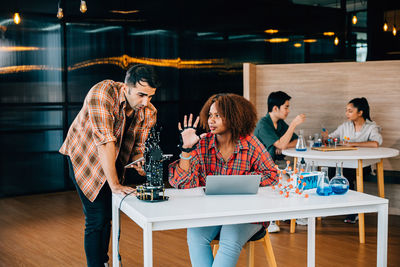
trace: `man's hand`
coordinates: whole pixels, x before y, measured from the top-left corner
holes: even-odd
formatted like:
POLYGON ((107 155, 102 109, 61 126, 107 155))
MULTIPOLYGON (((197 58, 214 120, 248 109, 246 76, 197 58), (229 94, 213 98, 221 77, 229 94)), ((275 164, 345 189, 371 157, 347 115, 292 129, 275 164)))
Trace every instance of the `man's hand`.
POLYGON ((111 188, 112 193, 126 195, 131 193, 136 195, 136 189, 132 188, 133 187, 124 186, 120 184, 116 184, 114 185, 110 185, 110 190, 111 188))
POLYGON ((146 172, 144 171, 143 166, 145 161, 143 160, 144 161, 139 161, 135 164, 132 167, 140 174, 138 175, 145 176, 146 176, 146 172))
POLYGON ((141 176, 146 176, 146 173, 143 168, 145 161, 145 160, 142 154, 138 154, 133 157, 134 163, 132 166, 141 176))
POLYGON ((282 150, 278 148, 275 149, 275 154, 278 155, 282 155, 282 150))
POLYGON ((304 122, 306 118, 305 114, 300 114, 296 116, 291 123, 294 127, 296 127, 304 122))

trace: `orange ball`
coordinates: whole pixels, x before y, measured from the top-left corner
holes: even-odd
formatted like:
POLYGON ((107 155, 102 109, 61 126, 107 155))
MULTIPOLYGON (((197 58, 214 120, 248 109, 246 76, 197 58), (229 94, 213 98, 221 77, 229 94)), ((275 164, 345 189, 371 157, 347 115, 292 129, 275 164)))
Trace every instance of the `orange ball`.
POLYGON ((304 197, 307 198, 310 196, 307 194, 305 194, 304 197))
POLYGON ((282 195, 283 193, 283 191, 278 192, 282 195))
POLYGON ((303 182, 303 186, 306 186, 306 182, 303 182))

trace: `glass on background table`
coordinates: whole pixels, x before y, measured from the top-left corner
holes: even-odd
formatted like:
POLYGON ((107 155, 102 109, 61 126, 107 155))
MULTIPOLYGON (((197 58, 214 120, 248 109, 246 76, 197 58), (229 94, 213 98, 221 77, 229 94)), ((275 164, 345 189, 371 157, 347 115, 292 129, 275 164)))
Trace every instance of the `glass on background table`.
MULTIPOLYGON (((336 167, 336 164, 343 162, 343 167, 356 169, 356 188, 358 192, 364 192, 363 177, 363 167, 371 166, 376 163, 377 169, 378 196, 384 198, 384 182, 383 159, 399 156, 399 152, 397 149, 381 147, 377 148, 363 148, 359 147, 355 150, 331 151, 318 151, 307 148, 307 151, 296 151, 296 149, 287 149, 282 151, 283 154, 294 158, 294 166, 296 166, 299 158, 303 158, 308 163, 314 162, 316 166, 336 167)), ((364 214, 360 213, 359 216, 359 237, 360 243, 365 243, 365 229, 364 214)), ((295 233, 295 219, 291 219, 290 233, 295 233)))

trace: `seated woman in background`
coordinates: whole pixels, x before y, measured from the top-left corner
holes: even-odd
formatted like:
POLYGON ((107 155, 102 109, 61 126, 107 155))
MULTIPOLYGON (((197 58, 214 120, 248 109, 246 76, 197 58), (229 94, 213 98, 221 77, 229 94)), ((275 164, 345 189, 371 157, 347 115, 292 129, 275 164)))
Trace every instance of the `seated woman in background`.
MULTIPOLYGON (((266 149, 252 133, 256 125, 257 117, 255 107, 247 100, 239 95, 231 94, 217 94, 208 99, 194 123, 192 124, 193 116, 184 116, 183 128, 178 124, 183 142, 180 159, 170 164, 169 175, 169 183, 176 188, 189 188, 205 186, 206 175, 261 175, 261 186, 277 184, 277 171, 273 166, 275 165, 266 149), (199 137, 196 133, 196 128, 199 122, 201 126, 210 132, 199 137)), ((187 229, 187 239, 192 266, 197 267, 219 266, 223 267, 236 266, 242 247, 249 239, 263 227, 267 227, 266 223, 248 223, 242 224, 191 228, 187 229), (210 242, 220 233, 220 247, 214 260, 210 242)))
MULTIPOLYGON (((346 146, 369 147, 379 147, 382 143, 382 137, 380 133, 380 127, 370 119, 370 110, 368 102, 366 98, 362 97, 363 98, 354 98, 346 105, 346 116, 348 120, 339 126, 334 132, 329 134, 327 131, 321 133, 324 139, 331 138, 338 138, 340 141, 347 137, 348 141, 341 143, 346 146)), ((356 177, 356 169, 348 169, 343 169, 343 174, 349 181, 350 185, 350 189, 354 190, 356 177)), ((352 214, 345 219, 345 222, 351 223, 355 223, 358 219, 356 215, 352 214)), ((371 166, 363 168, 363 177, 368 176, 371 172, 371 166)), ((329 176, 334 177, 334 169, 329 167, 329 176)))

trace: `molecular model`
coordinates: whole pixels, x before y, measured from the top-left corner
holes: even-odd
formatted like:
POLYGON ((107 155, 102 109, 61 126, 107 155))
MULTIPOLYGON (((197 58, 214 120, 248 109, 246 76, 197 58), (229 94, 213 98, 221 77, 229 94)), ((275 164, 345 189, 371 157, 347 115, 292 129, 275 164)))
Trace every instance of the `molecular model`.
POLYGON ((303 194, 304 190, 313 188, 316 179, 315 174, 311 173, 304 174, 304 169, 300 169, 294 168, 294 171, 290 165, 290 161, 286 161, 287 165, 286 165, 285 169, 279 169, 278 165, 275 165, 278 175, 278 184, 271 187, 274 190, 279 190, 279 194, 284 196, 286 198, 294 194, 297 194, 306 198, 310 196, 305 193, 303 194), (288 178, 284 177, 285 174, 288 178))

